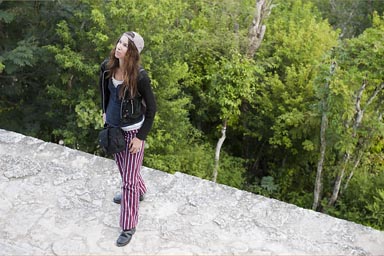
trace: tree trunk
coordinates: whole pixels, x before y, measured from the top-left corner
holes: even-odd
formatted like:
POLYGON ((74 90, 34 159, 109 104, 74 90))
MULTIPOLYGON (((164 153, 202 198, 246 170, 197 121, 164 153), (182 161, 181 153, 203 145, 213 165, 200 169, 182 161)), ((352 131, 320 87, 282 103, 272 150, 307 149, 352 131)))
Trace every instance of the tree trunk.
POLYGON ((361 154, 363 153, 359 154, 355 162, 354 166, 347 179, 345 184, 344 185, 343 191, 345 191, 348 187, 349 183, 352 178, 354 174, 354 172, 358 166, 360 162, 361 158, 363 154, 361 154))
MULTIPOLYGON (((260 46, 264 36, 266 28, 262 23, 266 17, 270 14, 270 7, 273 0, 256 0, 256 10, 254 18, 248 35, 250 40, 247 53, 247 58, 252 58, 257 50, 260 46)), ((226 125, 226 119, 223 124, 222 133, 222 137, 218 141, 216 148, 215 157, 215 164, 213 174, 213 181, 216 182, 218 173, 219 160, 220 156, 220 151, 223 143, 225 139, 226 125)), ((234 29, 236 34, 238 29, 235 23, 235 27, 234 29)))
POLYGON ((218 170, 219 166, 220 154, 221 148, 225 140, 226 136, 226 128, 227 124, 226 123, 226 119, 223 124, 222 131, 221 129, 222 135, 222 137, 218 140, 215 152, 215 162, 213 174, 213 178, 212 181, 215 182, 217 181, 218 170))
POLYGON ((334 186, 332 195, 328 203, 328 206, 333 206, 335 203, 337 201, 341 185, 342 180, 350 158, 350 154, 346 152, 343 158, 343 165, 336 178, 334 186))
POLYGON ((247 57, 249 58, 253 58, 255 53, 260 46, 264 36, 266 30, 266 26, 262 24, 264 20, 265 19, 269 16, 271 7, 272 0, 256 0, 256 7, 255 14, 253 19, 252 24, 249 30, 249 44, 247 53, 247 57))
POLYGON ((351 136, 355 137, 357 132, 357 130, 362 120, 364 112, 365 111, 361 109, 361 101, 362 95, 366 87, 367 83, 367 82, 365 79, 364 81, 358 92, 356 97, 355 108, 356 112, 355 116, 355 120, 353 126, 353 135, 351 136))
MULTIPOLYGON (((366 146, 364 146, 364 142, 361 142, 360 145, 362 145, 360 151, 357 155, 353 168, 348 177, 344 185, 343 191, 347 190, 349 183, 353 176, 355 171, 359 165, 362 157, 366 148, 366 146)), ((383 113, 378 113, 378 120, 382 120, 383 116, 383 113)), ((380 89, 380 88, 381 87, 377 88, 380 89)), ((369 132, 372 133, 372 132, 373 131, 369 132)))
MULTIPOLYGON (((314 195, 314 199, 312 208, 313 210, 317 210, 318 208, 322 190, 322 174, 324 161, 325 157, 326 147, 326 143, 325 132, 327 128, 328 123, 328 119, 325 111, 324 110, 322 117, 320 136, 320 145, 321 143, 320 150, 320 157, 317 166, 317 170, 315 184, 314 195)), ((325 98, 323 101, 323 105, 325 105, 325 98)))
MULTIPOLYGON (((350 158, 350 154, 346 152, 344 155, 343 160, 342 167, 337 175, 334 185, 333 190, 333 192, 330 199, 328 203, 329 206, 333 206, 335 203, 337 201, 341 185, 342 180, 350 158)), ((353 132, 352 137, 355 137, 357 133, 357 130, 362 120, 364 112, 365 111, 361 109, 361 101, 362 95, 366 87, 366 80, 364 80, 362 85, 359 90, 356 96, 355 108, 356 110, 355 119, 353 125, 353 132)))
MULTIPOLYGON (((328 96, 329 84, 330 79, 329 78, 325 85, 325 93, 324 97, 322 101, 322 117, 320 135, 320 155, 319 160, 317 166, 317 170, 315 183, 314 194, 314 199, 312 207, 313 210, 317 210, 319 206, 320 198, 321 200, 322 188, 322 175, 326 149, 326 130, 328 125, 327 110, 327 100, 328 96)), ((332 62, 330 69, 330 77, 333 75, 336 67, 336 62, 332 62)))

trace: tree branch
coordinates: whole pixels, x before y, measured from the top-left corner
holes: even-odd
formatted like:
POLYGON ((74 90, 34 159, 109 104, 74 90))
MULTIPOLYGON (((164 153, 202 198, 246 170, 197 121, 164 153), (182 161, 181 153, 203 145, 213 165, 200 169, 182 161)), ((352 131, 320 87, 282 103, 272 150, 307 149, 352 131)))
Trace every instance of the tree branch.
POLYGON ((381 90, 384 89, 384 83, 382 83, 382 84, 377 87, 376 87, 374 92, 368 100, 365 106, 363 111, 365 111, 367 107, 371 104, 374 99, 381 90))
POLYGON ((215 153, 215 162, 213 174, 213 178, 212 181, 215 182, 216 182, 217 178, 219 165, 220 155, 221 148, 225 140, 226 136, 227 121, 225 120, 224 119, 223 126, 221 131, 222 133, 222 137, 218 140, 215 153))
POLYGON ((270 13, 272 0, 260 0, 258 1, 256 0, 256 8, 254 18, 252 22, 252 24, 249 30, 249 43, 247 55, 248 58, 253 58, 255 53, 260 46, 264 36, 266 30, 266 26, 262 24, 264 20, 268 17, 270 13))
POLYGON ((353 127, 353 137, 355 137, 357 132, 358 127, 361 125, 362 120, 364 113, 369 106, 373 101, 381 90, 384 89, 384 83, 380 84, 379 86, 375 88, 375 90, 366 103, 363 109, 360 108, 362 94, 365 89, 367 84, 366 80, 364 80, 362 85, 358 92, 356 100, 355 108, 356 110, 356 116, 355 121, 353 127))
MULTIPOLYGON (((364 114, 364 112, 367 108, 373 101, 377 95, 384 87, 384 83, 377 87, 365 105, 363 110, 361 110, 361 105, 360 107, 362 94, 365 89, 367 84, 367 80, 364 80, 362 85, 359 90, 357 94, 355 107, 356 109, 356 117, 353 126, 353 132, 352 136, 356 138, 357 132, 357 130, 361 124, 364 114)), ((332 195, 328 204, 329 206, 333 206, 335 203, 338 197, 341 185, 342 180, 350 158, 350 154, 346 152, 344 156, 342 168, 339 172, 335 181, 335 182, 332 195)))
POLYGON ((357 129, 361 122, 363 117, 363 110, 361 110, 361 101, 362 95, 366 87, 367 83, 366 79, 365 78, 361 86, 357 93, 355 106, 356 112, 356 116, 355 121, 353 125, 353 135, 351 136, 355 137, 357 129))
MULTIPOLYGON (((328 126, 327 107, 327 102, 330 79, 328 79, 324 86, 325 88, 325 94, 322 100, 322 118, 321 122, 320 141, 320 155, 317 167, 316 179, 315 181, 314 198, 312 207, 313 211, 318 209, 322 191, 322 175, 323 167, 325 159, 326 147, 326 130, 328 126)), ((336 66, 337 62, 333 61, 330 66, 329 77, 332 77, 335 71, 336 66)))

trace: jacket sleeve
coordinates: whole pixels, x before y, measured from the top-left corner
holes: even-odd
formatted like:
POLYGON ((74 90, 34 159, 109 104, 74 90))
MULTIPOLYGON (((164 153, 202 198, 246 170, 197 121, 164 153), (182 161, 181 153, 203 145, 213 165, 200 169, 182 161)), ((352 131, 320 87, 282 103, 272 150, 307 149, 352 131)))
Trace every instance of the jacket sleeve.
POLYGON ((103 113, 105 113, 106 112, 106 108, 108 104, 109 97, 109 93, 107 85, 105 83, 106 69, 106 64, 108 61, 107 59, 103 61, 100 66, 99 81, 99 87, 101 99, 101 108, 103 113))
POLYGON ((138 82, 138 88, 139 92, 142 96, 145 102, 146 106, 144 116, 145 114, 145 119, 143 124, 136 136, 141 140, 145 140, 148 134, 152 127, 157 109, 155 97, 151 86, 151 82, 149 77, 146 71, 145 70, 141 72, 139 81, 138 82))

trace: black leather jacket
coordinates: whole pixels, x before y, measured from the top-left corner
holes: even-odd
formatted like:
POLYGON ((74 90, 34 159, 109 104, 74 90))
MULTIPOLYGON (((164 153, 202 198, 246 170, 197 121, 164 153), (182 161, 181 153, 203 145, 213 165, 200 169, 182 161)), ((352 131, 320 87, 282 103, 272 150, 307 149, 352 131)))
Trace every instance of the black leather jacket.
MULTIPOLYGON (((125 93, 125 95, 121 102, 120 116, 121 120, 121 126, 125 126, 132 125, 141 121, 144 114, 145 119, 143 124, 136 136, 141 140, 145 140, 152 126, 156 110, 156 101, 150 84, 150 80, 146 71, 142 68, 140 68, 137 87, 138 94, 133 97, 131 97, 129 93, 125 93)), ((110 94, 108 87, 109 79, 109 71, 106 67, 108 60, 106 60, 101 64, 99 82, 101 96, 102 110, 105 114, 108 106, 110 94)))

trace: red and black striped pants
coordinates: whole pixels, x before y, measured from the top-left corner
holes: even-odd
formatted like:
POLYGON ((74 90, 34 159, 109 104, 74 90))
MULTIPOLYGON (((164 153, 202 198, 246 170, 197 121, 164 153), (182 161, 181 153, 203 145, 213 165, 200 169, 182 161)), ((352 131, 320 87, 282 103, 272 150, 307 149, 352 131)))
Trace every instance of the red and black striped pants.
POLYGON ((120 216, 120 227, 124 230, 128 230, 133 228, 137 226, 138 220, 139 197, 146 192, 146 188, 140 172, 142 165, 144 153, 144 141, 142 141, 141 150, 137 153, 130 153, 128 146, 130 142, 137 134, 138 130, 134 130, 132 131, 124 131, 125 136, 126 146, 125 150, 121 152, 114 155, 116 163, 120 172, 122 180, 122 192, 120 216))

